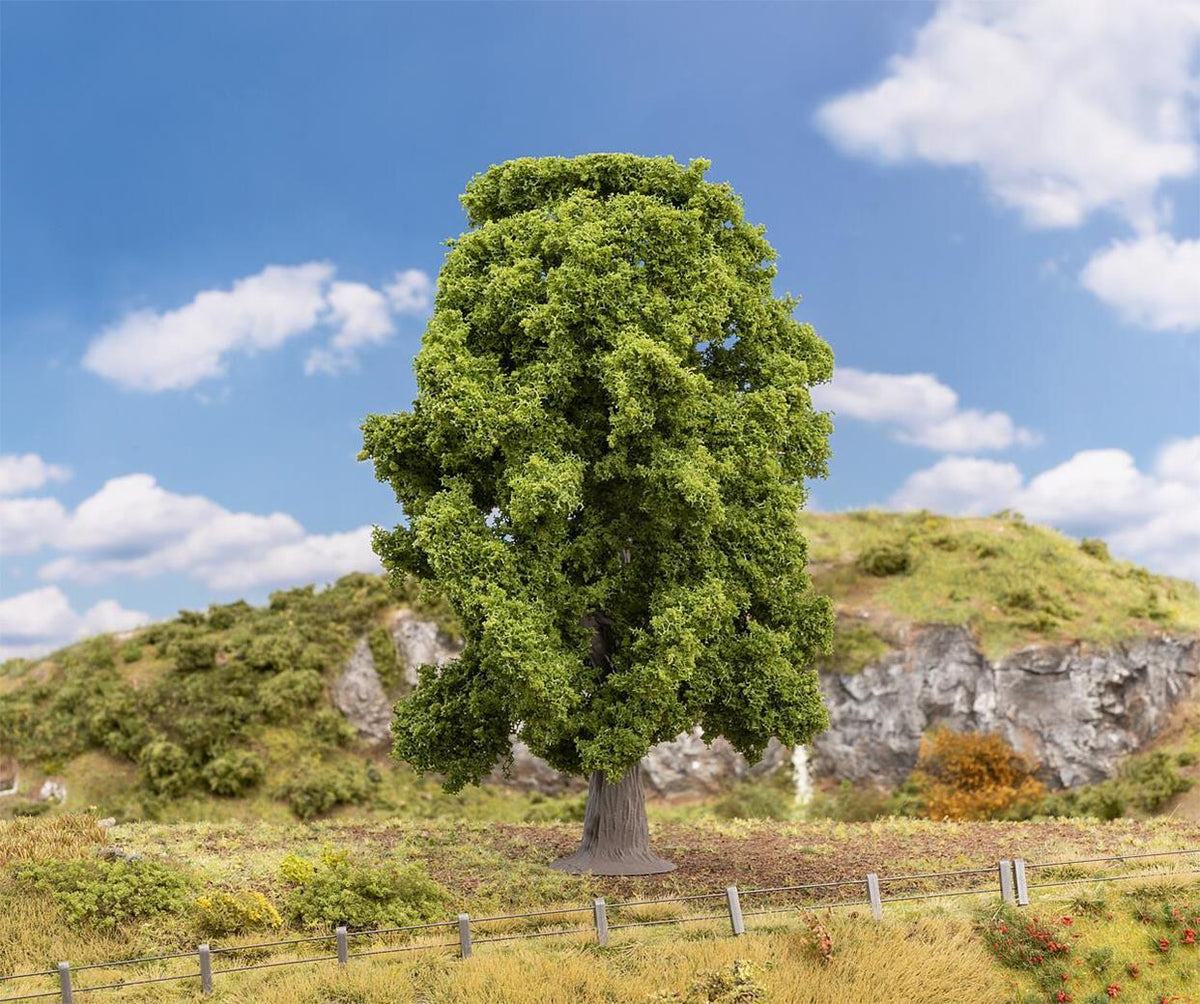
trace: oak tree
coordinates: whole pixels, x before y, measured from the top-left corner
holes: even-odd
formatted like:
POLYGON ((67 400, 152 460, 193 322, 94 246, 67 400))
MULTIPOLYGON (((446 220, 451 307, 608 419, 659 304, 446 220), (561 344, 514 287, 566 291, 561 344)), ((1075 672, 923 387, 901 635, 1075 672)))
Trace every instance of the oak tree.
POLYGON ((826 475, 830 419, 813 408, 808 388, 831 377, 832 351, 810 326, 792 318, 796 299, 772 295, 775 253, 729 186, 705 181, 708 162, 600 154, 511 160, 474 177, 461 198, 471 229, 452 241, 438 279, 435 306, 415 362, 418 395, 409 411, 366 417, 362 453, 394 491, 408 522, 374 534, 373 545, 388 572, 428 582, 453 605, 466 635, 462 655, 444 668, 421 667, 419 687, 395 708, 393 753, 419 770, 440 772, 449 791, 476 782, 510 759, 514 733, 555 768, 590 778, 581 848, 555 867, 606 874, 647 874, 675 867, 651 852, 638 764, 651 747, 698 725, 756 761, 773 735, 788 745, 806 742, 828 723, 811 660, 832 642, 832 604, 811 589, 797 514, 806 498, 805 480, 826 475))

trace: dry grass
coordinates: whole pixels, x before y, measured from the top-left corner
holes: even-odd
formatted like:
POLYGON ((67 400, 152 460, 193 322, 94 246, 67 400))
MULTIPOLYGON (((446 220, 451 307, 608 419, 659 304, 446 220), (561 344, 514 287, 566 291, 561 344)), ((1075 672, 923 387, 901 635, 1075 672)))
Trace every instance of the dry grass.
POLYGON ((98 825, 95 817, 88 815, 63 815, 44 818, 20 818, 0 825, 0 867, 26 862, 35 862, 83 857, 92 853, 106 842, 106 831, 98 825))

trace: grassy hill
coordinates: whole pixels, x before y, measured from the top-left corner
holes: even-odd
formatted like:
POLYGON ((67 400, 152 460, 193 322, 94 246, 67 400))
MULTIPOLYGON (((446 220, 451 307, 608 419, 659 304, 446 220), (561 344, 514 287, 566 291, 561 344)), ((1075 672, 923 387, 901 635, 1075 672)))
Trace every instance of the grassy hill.
MULTIPOLYGON (((240 602, 188 612, 120 639, 102 635, 37 660, 11 660, 0 666, 0 754, 20 761, 22 796, 0 799, 0 817, 45 809, 28 797, 46 777, 65 779, 71 807, 90 806, 119 819, 307 819, 332 813, 427 818, 450 816, 516 821, 575 818, 582 809, 578 798, 547 799, 484 787, 452 797, 360 745, 353 731, 329 702, 328 690, 359 638, 368 636, 380 675, 391 692, 398 694, 403 671, 384 623, 400 604, 455 630, 449 611, 414 588, 397 594, 382 577, 354 573, 318 593, 311 587, 274 593, 262 609, 240 602)), ((1009 514, 975 520, 867 511, 833 515, 805 514, 801 522, 810 541, 815 587, 834 596, 839 615, 835 652, 824 668, 850 673, 901 640, 908 625, 925 622, 965 623, 991 657, 1030 643, 1082 640, 1100 643, 1154 631, 1200 632, 1200 593, 1193 584, 1157 576, 1126 562, 1112 560, 1100 542, 1078 542, 1009 514)), ((778 793, 733 791, 724 801, 723 815, 778 801, 778 793)), ((1182 741, 1192 742, 1195 729, 1184 729, 1182 741)), ((665 808, 663 819, 684 812, 665 808)))

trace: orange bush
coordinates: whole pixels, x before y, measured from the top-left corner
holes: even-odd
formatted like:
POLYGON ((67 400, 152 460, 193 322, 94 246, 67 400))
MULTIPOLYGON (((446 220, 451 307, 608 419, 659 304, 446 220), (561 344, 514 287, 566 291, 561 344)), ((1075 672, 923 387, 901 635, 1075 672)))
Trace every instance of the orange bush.
POLYGON ((1045 793, 1044 786, 1034 776, 1038 768, 1037 761, 1016 752, 999 734, 957 733, 945 728, 930 731, 922 740, 917 765, 911 780, 921 799, 923 816, 935 819, 975 820, 1001 817, 1041 799, 1045 793))

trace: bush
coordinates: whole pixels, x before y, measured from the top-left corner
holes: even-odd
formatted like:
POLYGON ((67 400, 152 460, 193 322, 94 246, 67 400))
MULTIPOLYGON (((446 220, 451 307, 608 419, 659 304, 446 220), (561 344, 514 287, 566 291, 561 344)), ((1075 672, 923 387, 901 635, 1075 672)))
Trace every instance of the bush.
POLYGON ((892 576, 909 572, 912 566, 912 556, 906 544, 884 543, 866 549, 857 556, 856 566, 860 572, 873 576, 880 577, 892 576))
POLYGON ((766 989, 755 979, 751 965, 747 960, 736 959, 728 966, 706 974, 702 974, 693 979, 685 993, 660 994, 651 998, 652 1004, 722 1004, 758 1004, 767 1000, 766 989))
POLYGON ((178 912, 186 908, 191 883, 188 877, 161 863, 139 859, 111 861, 77 859, 17 865, 13 875, 19 883, 50 894, 70 924, 78 927, 110 931, 127 922, 142 921, 178 912))
POLYGON ((286 801, 298 818, 308 820, 324 814, 341 804, 360 804, 368 799, 372 787, 364 774, 347 765, 324 765, 315 767, 293 777, 278 791, 278 796, 286 801))
POLYGON ((173 661, 176 668, 181 672, 187 673, 196 672, 203 672, 215 668, 216 643, 208 638, 187 638, 176 642, 173 652, 173 661))
POLYGON ((724 819, 755 819, 788 820, 793 818, 795 811, 795 793, 787 773, 783 771, 777 771, 766 777, 753 777, 732 782, 713 804, 712 809, 715 815, 724 819))
POLYGON ((258 686, 258 694, 264 719, 269 722, 278 723, 292 720, 319 701, 324 693, 325 685, 322 676, 312 669, 289 669, 278 673, 258 686))
POLYGON ((373 659, 375 669, 386 692, 393 693, 398 690, 403 680, 403 668, 397 652, 395 643, 389 631, 381 626, 376 626, 368 633, 368 642, 373 659))
POLYGON ((171 742, 163 740, 150 743, 141 752, 139 759, 145 784, 152 792, 170 798, 179 797, 195 784, 196 777, 187 753, 181 747, 171 742))
POLYGON ((1108 547, 1105 541, 1095 538, 1085 538, 1080 541, 1079 547, 1081 551, 1089 556, 1098 560, 1108 562, 1111 558, 1108 547))
POLYGON ((336 852, 326 849, 316 863, 291 854, 281 862, 280 878, 292 887, 285 903, 285 913, 292 922, 310 928, 331 928, 342 924, 355 929, 392 925, 401 926, 439 919, 447 898, 446 892, 428 876, 423 865, 416 863, 404 865, 392 863, 373 867, 351 861, 347 851, 336 852))
POLYGON ((142 657, 143 651, 143 642, 139 639, 130 639, 123 647, 121 651, 122 659, 126 664, 136 662, 142 657))
POLYGON ((306 730, 317 744, 331 745, 344 748, 350 745, 357 736, 357 731, 341 713, 332 708, 324 707, 311 712, 305 721, 306 730))
POLYGON ((244 751, 231 751, 212 760, 203 769, 203 778, 209 789, 215 794, 233 797, 242 795, 257 785, 262 779, 265 773, 262 761, 255 753, 244 751))
POLYGON ((207 936, 214 937, 280 928, 284 923, 277 909, 261 893, 249 891, 234 893, 221 891, 196 898, 194 905, 199 931, 207 936))
POLYGON ((1179 775, 1177 768, 1179 760, 1161 751, 1127 758, 1121 765, 1115 777, 1090 785, 1054 793, 1046 797, 1037 807, 1037 814, 1052 816, 1080 816, 1111 820, 1124 815, 1127 807, 1148 813, 1158 812, 1174 796, 1190 789, 1194 782, 1179 775))
POLYGON ((1027 814, 1045 795, 1044 787, 1034 776, 1038 766, 1033 760, 1019 754, 998 734, 956 733, 947 729, 936 729, 923 737, 916 767, 910 780, 920 799, 921 814, 931 819, 985 819, 1027 814))

